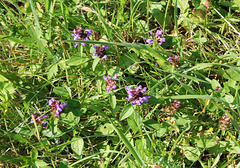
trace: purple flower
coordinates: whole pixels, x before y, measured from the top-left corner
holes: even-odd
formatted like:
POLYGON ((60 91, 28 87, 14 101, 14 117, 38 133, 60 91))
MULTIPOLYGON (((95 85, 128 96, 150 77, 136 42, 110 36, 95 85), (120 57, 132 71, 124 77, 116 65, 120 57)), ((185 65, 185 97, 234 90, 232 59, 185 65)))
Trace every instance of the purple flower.
POLYGON ((108 47, 106 44, 104 47, 98 46, 94 46, 95 51, 97 52, 92 55, 96 58, 97 57, 98 57, 102 59, 108 60, 107 59, 106 51, 108 47))
MULTIPOLYGON (((32 114, 32 115, 34 118, 38 126, 41 122, 42 125, 46 125, 47 122, 42 120, 45 118, 47 118, 46 114, 44 117, 40 116, 40 114, 32 114)), ((31 123, 34 123, 33 120, 34 119, 31 119, 31 123)), ((44 126, 43 128, 45 128, 44 126)))
POLYGON ((142 88, 142 86, 140 85, 138 86, 136 86, 131 88, 127 86, 126 87, 128 95, 129 96, 124 99, 128 99, 126 100, 131 101, 131 104, 134 105, 139 105, 144 102, 147 102, 150 97, 149 95, 145 96, 142 95, 146 92, 147 88, 147 87, 142 88))
POLYGON ((221 89, 223 88, 221 86, 217 86, 216 90, 214 91, 219 92, 220 90, 221 89))
POLYGON ((115 81, 117 78, 117 74, 116 74, 112 77, 111 78, 108 74, 107 77, 104 75, 103 78, 107 83, 106 84, 106 88, 107 92, 110 92, 108 91, 113 90, 117 88, 116 81, 115 81))
POLYGON ((145 38, 146 43, 151 44, 153 44, 154 43, 152 39, 149 39, 145 38))
POLYGON ((171 63, 169 64, 176 65, 179 61, 179 56, 175 55, 173 56, 171 55, 167 60, 171 63))
POLYGON ((163 30, 157 30, 156 33, 153 33, 152 30, 148 33, 150 33, 151 36, 152 34, 152 38, 145 38, 146 43, 151 44, 153 44, 155 39, 156 41, 157 39, 157 43, 160 45, 162 45, 163 42, 165 42, 165 38, 161 38, 162 34, 163 34, 163 30))
POLYGON ((162 38, 158 39, 158 44, 161 45, 162 45, 163 42, 165 42, 165 38, 162 38))
POLYGON ((155 34, 154 35, 160 38, 163 33, 163 30, 157 30, 155 34))
MULTIPOLYGON (((71 35, 74 37, 74 40, 86 40, 84 41, 90 40, 87 38, 91 35, 92 31, 91 29, 89 30, 83 30, 82 27, 78 27, 72 31, 75 33, 71 35)), ((74 45, 75 49, 78 45, 79 47, 79 43, 75 43, 75 47, 74 45)), ((85 43, 80 43, 84 46, 87 44, 85 43)))
POLYGON ((53 98, 49 100, 49 105, 52 107, 50 111, 53 112, 55 112, 55 115, 58 116, 59 116, 59 114, 62 110, 63 108, 67 106, 67 105, 64 101, 61 105, 59 100, 56 100, 53 98))
MULTIPOLYGON (((227 114, 228 113, 225 113, 222 118, 219 119, 219 128, 223 130, 227 130, 229 127, 231 123, 231 121, 227 114)), ((229 111, 227 110, 226 110, 227 112, 229 111)))

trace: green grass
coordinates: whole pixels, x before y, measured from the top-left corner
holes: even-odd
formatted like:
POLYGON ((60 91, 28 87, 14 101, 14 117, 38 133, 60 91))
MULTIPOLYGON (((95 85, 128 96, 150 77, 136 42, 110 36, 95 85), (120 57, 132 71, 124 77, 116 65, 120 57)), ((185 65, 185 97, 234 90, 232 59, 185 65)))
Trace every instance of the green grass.
POLYGON ((240 90, 239 84, 240 70, 240 48, 239 44, 240 20, 240 4, 238 0, 218 1, 210 0, 209 7, 204 6, 208 1, 187 0, 175 1, 136 0, 122 1, 78 1, 41 0, 37 1, 0 1, 0 43, 0 167, 58 167, 62 168, 73 167, 155 167, 196 167, 211 168, 240 167, 240 90), (124 99, 129 96, 126 87, 140 86, 148 88, 142 96, 150 95, 148 102, 144 102, 140 105, 131 105, 130 101, 124 99), (72 35, 77 26, 92 31, 88 41, 74 40, 72 35), (154 44, 146 44, 145 38, 151 38, 150 29, 154 33, 158 30, 164 30, 161 38, 165 38, 165 42, 160 46, 155 39, 154 44), (99 46, 109 45, 106 51, 107 60, 94 58, 94 45, 99 46), (58 116, 55 115, 56 109, 48 104, 51 98, 67 103, 58 116), (117 88, 107 92, 106 82, 102 77, 109 74, 112 78, 117 73, 115 82, 117 88), (180 57, 176 62, 168 60, 176 55, 180 57), (81 44, 75 48, 76 42, 81 44), (41 121, 47 122, 44 126, 41 121), (34 118, 33 114, 40 116, 34 118), (86 43, 83 47, 81 43, 86 43))

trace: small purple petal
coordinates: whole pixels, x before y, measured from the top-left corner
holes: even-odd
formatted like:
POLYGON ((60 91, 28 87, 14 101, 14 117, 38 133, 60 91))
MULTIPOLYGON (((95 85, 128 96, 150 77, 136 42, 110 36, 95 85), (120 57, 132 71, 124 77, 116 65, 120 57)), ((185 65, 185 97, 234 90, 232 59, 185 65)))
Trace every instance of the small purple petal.
POLYGON ((74 46, 75 48, 79 46, 79 43, 76 43, 74 46))
POLYGON ((163 30, 157 30, 156 33, 156 34, 159 38, 163 33, 163 30))
POLYGON ((104 48, 106 51, 108 49, 108 45, 105 45, 104 48))
MULTIPOLYGON (((49 100, 49 105, 52 106, 52 103, 56 100, 53 98, 49 100)), ((34 115, 33 113, 34 117, 36 116, 34 115)))
POLYGON ((47 118, 47 115, 45 115, 44 118, 47 118))
POLYGON ((144 94, 146 92, 147 88, 148 87, 144 87, 142 91, 140 91, 144 94))
POLYGON ((64 107, 66 107, 68 105, 64 102, 63 101, 61 105, 64 107))
POLYGON ((107 86, 106 88, 107 92, 109 92, 111 88, 109 87, 111 86, 107 86))
POLYGON ((94 45, 93 47, 95 50, 96 52, 96 47, 98 46, 94 45))
POLYGON ((107 60, 107 55, 104 55, 102 58, 102 59, 107 60))
POLYGON ((153 44, 154 43, 152 39, 146 39, 145 37, 146 43, 151 44, 153 44))
POLYGON ((108 79, 104 74, 103 79, 106 81, 108 81, 108 79))
POLYGON ((57 110, 55 111, 61 112, 62 110, 62 106, 60 105, 55 106, 57 107, 57 110))
POLYGON ((42 121, 42 123, 44 126, 47 122, 46 121, 42 121))
POLYGON ((151 29, 149 32, 151 35, 153 34, 151 29))
POLYGON ((59 116, 59 111, 56 111, 55 115, 58 116, 59 116))
POLYGON ((93 55, 95 58, 99 55, 97 53, 93 53, 93 55))
POLYGON ((130 103, 133 105, 135 105, 137 103, 134 101, 130 103))
POLYGON ((166 59, 170 62, 172 62, 172 58, 170 58, 166 59))
POLYGON ((82 40, 88 41, 89 40, 88 37, 86 37, 82 40))
POLYGON ((117 85, 113 85, 112 88, 112 89, 116 89, 117 87, 117 85))
POLYGON ((113 80, 116 80, 117 79, 117 75, 116 73, 113 77, 113 80))
POLYGON ((92 29, 88 30, 86 30, 87 34, 87 36, 90 36, 92 33, 92 29))

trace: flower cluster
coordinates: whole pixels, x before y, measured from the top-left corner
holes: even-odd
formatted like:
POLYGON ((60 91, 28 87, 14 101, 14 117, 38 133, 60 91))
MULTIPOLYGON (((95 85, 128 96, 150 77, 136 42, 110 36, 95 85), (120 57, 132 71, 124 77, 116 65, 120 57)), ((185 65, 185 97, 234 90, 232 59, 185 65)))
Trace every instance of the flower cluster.
POLYGON ((179 58, 179 56, 175 55, 173 56, 171 55, 167 60, 171 63, 170 64, 175 65, 180 61, 178 60, 179 58))
POLYGON ((107 83, 106 84, 106 88, 107 92, 110 92, 108 91, 113 90, 117 88, 116 81, 115 81, 117 78, 117 74, 116 74, 112 77, 111 78, 108 74, 107 77, 104 75, 103 78, 107 83))
POLYGON ((221 86, 217 86, 216 90, 214 91, 218 92, 223 88, 221 86))
POLYGON ((151 44, 155 43, 154 42, 153 38, 154 39, 156 39, 158 44, 161 45, 162 45, 163 42, 165 42, 165 38, 161 38, 162 34, 163 34, 163 30, 157 30, 156 33, 153 33, 151 30, 150 33, 152 36, 152 38, 147 39, 146 37, 145 39, 146 43, 151 44))
MULTIPOLYGON (((38 126, 40 123, 44 126, 44 124, 45 126, 47 122, 43 119, 48 117, 46 115, 44 116, 43 117, 38 114, 32 114, 38 126)), ((31 119, 31 123, 34 123, 33 119, 31 119)), ((46 126, 44 127, 42 127, 46 129, 48 127, 46 126)))
POLYGON ((53 112, 55 112, 55 115, 58 116, 59 116, 59 114, 62 110, 63 108, 67 106, 67 105, 64 101, 61 105, 59 100, 56 100, 53 98, 49 100, 49 105, 52 107, 50 111, 53 112))
POLYGON ((219 119, 219 128, 223 130, 227 130, 231 122, 230 118, 228 117, 226 113, 225 113, 222 118, 219 119))
MULTIPOLYGON (((78 27, 72 31, 75 33, 71 35, 74 37, 74 40, 85 40, 85 41, 89 40, 88 37, 89 36, 90 36, 92 32, 91 28, 90 30, 85 30, 81 28, 83 27, 78 27)), ((79 46, 79 43, 75 43, 77 44, 73 47, 77 48, 75 47, 79 46)), ((85 43, 80 43, 84 46, 87 44, 85 43)))
POLYGON ((106 44, 104 47, 98 46, 94 46, 94 48, 96 52, 96 53, 93 54, 93 55, 95 58, 98 57, 102 59, 103 59, 107 60, 107 56, 105 51, 106 51, 108 47, 106 44))
POLYGON ((144 102, 147 102, 150 97, 149 95, 145 96, 142 95, 146 92, 147 88, 147 87, 142 88, 142 86, 140 85, 138 86, 136 86, 131 88, 127 86, 126 87, 128 95, 129 96, 124 99, 127 99, 129 102, 130 100, 132 105, 137 105, 135 104, 139 105, 144 102))

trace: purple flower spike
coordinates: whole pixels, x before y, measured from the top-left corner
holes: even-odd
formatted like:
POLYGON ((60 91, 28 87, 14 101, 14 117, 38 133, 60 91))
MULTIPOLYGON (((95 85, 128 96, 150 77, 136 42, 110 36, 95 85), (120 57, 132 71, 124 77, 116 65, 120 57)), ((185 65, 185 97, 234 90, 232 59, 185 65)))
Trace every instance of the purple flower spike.
POLYGON ((163 33, 163 30, 157 30, 155 35, 160 38, 163 33))
POLYGON ((146 102, 149 100, 147 99, 151 97, 149 95, 145 96, 142 95, 146 92, 147 88, 145 86, 142 90, 142 86, 140 85, 138 86, 136 86, 131 88, 126 86, 125 88, 126 88, 128 95, 129 96, 125 98, 126 100, 131 101, 131 104, 134 105, 141 105, 141 103, 146 102))
POLYGON ((61 105, 59 100, 56 100, 53 98, 49 100, 49 105, 52 107, 50 111, 53 112, 55 112, 55 115, 58 116, 59 116, 59 111, 60 113, 63 109, 63 108, 67 106, 67 105, 64 101, 61 105))
POLYGON ((53 98, 49 100, 49 104, 51 107, 54 101, 55 103, 55 99, 53 98))
POLYGON ((165 38, 161 38, 162 34, 163 34, 163 30, 157 30, 156 33, 154 33, 151 31, 149 32, 152 37, 148 39, 149 38, 145 38, 146 43, 150 44, 154 44, 154 41, 158 41, 156 42, 160 45, 162 45, 163 42, 165 42, 165 38))
POLYGON ((179 56, 175 55, 173 56, 171 55, 167 60, 171 63, 169 64, 176 65, 177 65, 177 64, 179 61, 179 56))
MULTIPOLYGON (((43 125, 41 126, 46 125, 47 122, 42 120, 45 120, 43 119, 48 117, 47 116, 41 117, 43 116, 39 116, 41 115, 37 113, 36 114, 32 114, 35 120, 37 125, 39 126, 41 124, 43 125)), ((33 120, 34 119, 31 119, 31 123, 34 123, 33 120)), ((44 128, 45 127, 43 127, 43 128, 44 128)))
POLYGON ((104 75, 103 78, 106 82, 106 88, 107 92, 108 92, 117 88, 116 81, 115 81, 117 78, 117 74, 116 74, 112 77, 111 78, 108 74, 107 77, 104 75))
POLYGON ((145 38, 146 43, 151 44, 153 44, 154 43, 152 39, 149 39, 145 38))
POLYGON ((104 47, 98 46, 94 46, 95 51, 97 52, 92 54, 94 55, 92 56, 96 57, 99 57, 101 59, 107 60, 107 58, 106 51, 108 47, 106 44, 104 47))
MULTIPOLYGON (((75 33, 71 35, 74 37, 74 40, 82 40, 87 41, 88 39, 89 41, 88 36, 90 36, 92 32, 91 28, 90 30, 83 30, 82 27, 78 27, 72 31, 75 33)), ((75 47, 79 46, 79 43, 76 43, 74 47, 77 48, 75 47)), ((87 44, 85 43, 80 43, 84 46, 87 44)))

